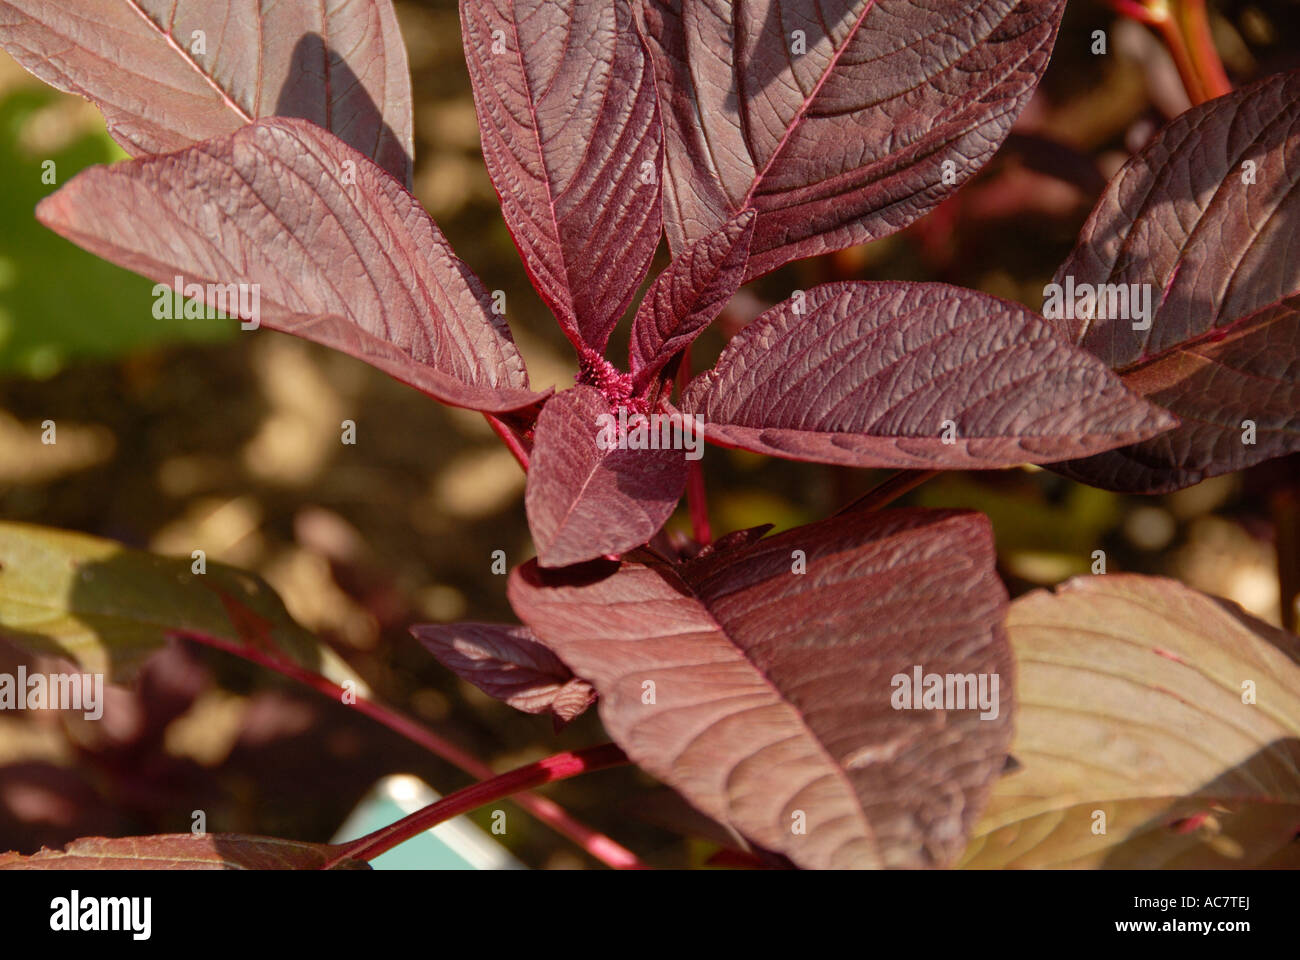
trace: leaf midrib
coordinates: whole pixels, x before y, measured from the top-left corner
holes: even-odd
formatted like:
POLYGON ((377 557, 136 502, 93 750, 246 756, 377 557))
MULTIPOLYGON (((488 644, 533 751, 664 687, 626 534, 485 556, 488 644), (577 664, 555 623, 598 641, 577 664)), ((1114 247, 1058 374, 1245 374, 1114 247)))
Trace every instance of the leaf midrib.
MULTIPOLYGON (((160 24, 156 23, 139 4, 137 0, 124 0, 128 7, 133 11, 180 57, 182 61, 197 73, 220 98, 226 106, 238 116, 245 123, 251 123, 256 119, 236 103, 228 92, 191 57, 160 24)), ((259 71, 259 93, 260 89, 260 69, 259 71)), ((260 37, 260 17, 259 19, 259 39, 260 37)))

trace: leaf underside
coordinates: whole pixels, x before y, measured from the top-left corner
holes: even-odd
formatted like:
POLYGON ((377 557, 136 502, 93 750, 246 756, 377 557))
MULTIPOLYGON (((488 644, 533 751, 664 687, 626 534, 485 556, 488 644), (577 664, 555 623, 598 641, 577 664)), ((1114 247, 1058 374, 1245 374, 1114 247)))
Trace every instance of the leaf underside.
POLYGON ((492 697, 529 714, 553 712, 559 722, 568 722, 584 711, 595 697, 590 685, 579 679, 545 646, 539 643, 528 628, 516 625, 481 623, 415 625, 410 631, 444 666, 492 697))
POLYGON ((604 727, 635 762, 679 792, 707 815, 804 867, 914 867, 946 864, 959 854, 1010 741, 1012 704, 1011 661, 1002 626, 1007 597, 995 570, 989 521, 978 514, 937 511, 895 510, 836 518, 673 567, 603 562, 551 572, 530 563, 512 573, 508 595, 517 613, 563 661, 596 686, 604 727), (935 674, 1000 674, 999 713, 980 720, 978 710, 894 710, 892 678, 918 665, 935 674))
POLYGON ((197 634, 234 647, 253 646, 307 668, 320 669, 322 651, 314 637, 294 622, 275 593, 257 576, 210 561, 202 575, 193 573, 191 558, 168 558, 128 549, 114 542, 81 534, 16 523, 0 522, 0 638, 28 651, 65 656, 87 672, 106 673, 109 679, 125 679, 172 634, 197 634))
POLYGON ((1163 578, 1110 574, 1073 580, 1051 592, 1039 590, 1014 601, 1006 624, 1017 664, 1019 715, 1011 752, 1019 764, 999 782, 961 863, 968 867, 1105 867, 1129 869, 1300 867, 1300 845, 1294 841, 1300 814, 1300 639, 1259 621, 1232 604, 1163 578), (1254 701, 1244 703, 1247 681, 1254 701))

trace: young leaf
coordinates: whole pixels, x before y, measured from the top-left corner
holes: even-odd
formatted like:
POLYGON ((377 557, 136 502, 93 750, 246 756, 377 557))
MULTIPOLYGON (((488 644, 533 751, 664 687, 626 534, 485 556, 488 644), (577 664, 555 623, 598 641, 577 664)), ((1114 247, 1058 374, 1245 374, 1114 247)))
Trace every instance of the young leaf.
POLYGON ((1011 740, 1011 659, 1002 626, 1007 594, 996 575, 989 523, 979 514, 940 511, 892 510, 835 518, 676 567, 607 562, 550 572, 531 562, 513 572, 508 593, 516 612, 556 654, 600 691, 599 712, 608 732, 636 763, 683 794, 705 814, 804 867, 942 866, 958 855, 1011 740), (985 675, 992 705, 985 720, 977 709, 896 710, 899 675, 909 680, 919 666, 926 674, 985 675))
POLYGON ((129 153, 140 156, 168 153, 233 131, 259 118, 274 115, 304 118, 326 128, 409 186, 413 149, 410 81, 405 48, 390 1, 255 4, 236 0, 79 0, 74 4, 34 0, 0 0, 0 44, 34 75, 57 88, 92 100, 104 114, 110 135, 129 153))
POLYGON ((556 395, 545 404, 538 420, 525 493, 527 516, 540 563, 547 567, 563 566, 629 550, 648 541, 671 515, 685 487, 687 465, 683 449, 623 449, 616 445, 618 426, 609 402, 593 387, 580 385, 556 395), (602 434, 608 446, 602 449, 602 434))
POLYGON ((196 559, 162 557, 125 548, 114 542, 80 534, 16 523, 0 522, 0 638, 27 650, 70 657, 84 671, 107 674, 110 679, 128 678, 145 658, 174 633, 200 634, 236 647, 248 645, 264 648, 302 666, 318 670, 323 654, 314 637, 294 622, 275 593, 257 576, 204 559, 204 573, 195 573, 196 559))
POLYGON ((748 206, 759 211, 745 279, 757 277, 793 260, 884 237, 917 219, 972 176, 995 152, 1045 70, 1064 5, 1063 0, 967 0, 938 4, 907 0, 738 0, 732 4, 702 0, 646 0, 645 17, 664 114, 666 169, 664 224, 674 256, 748 206))
POLYGON ((1131 392, 1095 357, 1062 341, 1038 315, 1023 307, 974 291, 934 283, 852 282, 822 285, 772 308, 733 337, 714 368, 690 383, 680 403, 685 412, 704 416, 706 438, 716 443, 794 459, 868 467, 967 469, 1050 462, 1145 439, 1170 428, 1176 421, 1131 392))
POLYGON ((999 781, 962 861, 969 867, 1102 867, 1151 868, 1300 867, 1300 844, 1294 842, 1300 807, 1300 639, 1253 618, 1235 605, 1163 578, 1115 574, 1077 578, 1051 592, 1038 590, 1012 603, 1007 627, 1017 664, 1020 711, 1011 752, 1020 766, 999 781))
POLYGON ((578 0, 566 4, 532 0, 460 0, 465 48, 482 135, 483 154, 501 202, 503 214, 531 278, 571 340, 600 352, 648 269, 661 233, 660 195, 661 129, 651 67, 633 23, 627 0, 578 0))
POLYGON ((716 232, 691 245, 679 256, 675 257, 650 286, 633 319, 629 352, 634 387, 641 391, 673 356, 687 347, 718 315, 741 284, 753 230, 754 212, 746 209, 716 232))
MULTIPOLYGON (((27 857, 14 852, 0 853, 0 870, 199 870, 203 869, 246 870, 321 869, 337 852, 332 845, 235 834, 173 834, 118 838, 84 838, 73 841, 60 850, 43 849, 27 857)), ((365 861, 347 859, 333 869, 371 869, 365 861)))
POLYGON ((1064 336, 1088 349, 1121 374, 1127 385, 1180 416, 1183 425, 1167 435, 1059 468, 1064 474, 1107 489, 1153 493, 1173 490, 1300 449, 1300 260, 1294 253, 1300 209, 1300 70, 1271 77, 1189 110, 1168 126, 1112 180, 1084 227, 1075 250, 1057 272, 1057 284, 1109 285, 1104 310, 1094 304, 1095 317, 1054 320, 1064 336), (1110 293, 1143 291, 1150 295, 1151 315, 1133 319, 1110 293))
POLYGON ((321 128, 303 120, 271 118, 175 154, 86 170, 40 204, 36 213, 42 223, 95 254, 171 287, 177 277, 203 286, 209 306, 229 298, 227 284, 245 284, 249 301, 256 296, 260 323, 346 352, 446 403, 494 412, 515 409, 534 403, 522 362, 503 320, 490 314, 487 292, 449 245, 415 198, 380 168, 321 128))
POLYGON ((414 625, 410 631, 443 665, 490 696, 526 713, 537 714, 552 711, 558 721, 567 722, 583 712, 594 699, 594 692, 589 684, 579 679, 546 647, 539 643, 527 627, 484 623, 414 625))

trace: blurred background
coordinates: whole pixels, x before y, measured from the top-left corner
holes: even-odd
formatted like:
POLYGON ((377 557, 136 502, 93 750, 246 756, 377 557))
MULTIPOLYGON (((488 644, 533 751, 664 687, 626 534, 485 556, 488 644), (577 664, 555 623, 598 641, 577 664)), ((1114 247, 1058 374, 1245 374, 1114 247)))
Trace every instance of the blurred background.
MULTIPOLYGON (((122 158, 94 107, 38 83, 0 54, 0 517, 107 536, 142 549, 183 556, 202 546, 209 558, 256 571, 278 590, 292 614, 339 653, 383 701, 420 719, 500 770, 605 739, 593 710, 556 735, 548 717, 519 714, 453 677, 406 634, 409 623, 465 619, 512 621, 503 578, 489 573, 492 550, 504 550, 512 566, 533 555, 522 505, 523 474, 476 413, 447 409, 352 359, 268 330, 245 335, 230 321, 153 319, 149 282, 99 261, 37 225, 31 210, 54 186, 41 183, 41 161, 54 158, 61 183, 86 166, 122 158), (58 445, 41 446, 40 423, 58 421, 58 445), (339 423, 356 421, 357 445, 340 445, 339 423)), ((152 657, 133 688, 114 688, 103 723, 86 723, 51 713, 0 715, 0 849, 28 853, 82 836, 189 832, 192 810, 206 810, 208 830, 327 840, 377 778, 412 772, 445 794, 469 782, 465 775, 335 702, 222 654, 178 643, 152 657)), ((940 280, 1042 307, 1042 289, 1066 254, 1106 179, 1167 120, 1188 106, 1175 70, 1154 36, 1093 0, 1069 4, 1048 74, 1004 148, 976 180, 922 221, 885 241, 789 266, 748 286, 694 351, 697 369, 713 361, 729 333, 795 289, 842 279, 940 280), (1093 30, 1107 30, 1107 55, 1092 54, 1093 30)), ((1167 575, 1237 602, 1258 617, 1295 629, 1300 557, 1300 471, 1293 456, 1163 497, 1127 497, 1087 488, 1038 469, 942 475, 902 502, 978 509, 994 519, 1003 576, 1014 595, 1089 571, 1093 550, 1105 550, 1108 569, 1167 575)), ((577 363, 554 321, 527 283, 483 164, 454 0, 396 0, 414 78, 417 194, 459 253, 491 288, 507 290, 510 321, 536 387, 572 385, 577 363)), ((797 464, 712 447, 704 462, 715 534, 770 521, 780 529, 822 518, 883 478, 883 474, 797 464)), ((620 768, 555 785, 547 793, 657 866, 701 865, 716 847, 681 835, 681 805, 638 770, 620 768)), ((1234 82, 1300 65, 1300 1, 1212 3, 1216 41, 1234 82)), ((531 867, 588 868, 598 865, 570 843, 516 809, 502 842, 531 867)), ((0 671, 13 672, 18 654, 0 646, 0 671)), ((623 366, 626 323, 609 354, 623 366)))

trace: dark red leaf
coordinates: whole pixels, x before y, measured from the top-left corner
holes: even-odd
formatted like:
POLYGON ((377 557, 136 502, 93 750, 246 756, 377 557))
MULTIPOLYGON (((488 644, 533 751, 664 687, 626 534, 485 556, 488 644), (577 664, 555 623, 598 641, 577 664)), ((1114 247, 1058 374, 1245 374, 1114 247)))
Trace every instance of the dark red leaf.
POLYGON ((715 367, 690 383, 680 404, 685 412, 704 416, 706 438, 717 443, 795 459, 866 467, 969 469, 1049 462, 1122 445, 1167 431, 1176 421, 1131 392, 1097 359, 1056 337, 1046 322, 1028 309, 981 293, 940 284, 851 282, 822 285, 772 308, 733 337, 715 367))
MULTIPOLYGON (((415 198, 380 168, 324 130, 304 120, 273 118, 243 128, 234 134, 161 157, 88 169, 38 205, 40 222, 97 255, 169 286, 181 275, 186 283, 257 285, 261 323, 346 352, 447 403, 490 411, 516 410, 539 399, 528 390, 525 369, 502 318, 491 315, 487 292, 449 245, 415 198)), ((208 291, 208 304, 218 306, 214 291, 208 291)))
POLYGON ((664 226, 674 255, 750 205, 759 211, 745 279, 762 275, 789 261, 884 237, 918 218, 973 175, 995 152, 1045 70, 1065 0, 966 0, 937 3, 916 0, 735 0, 646 0, 645 17, 664 114, 666 167, 664 226))
POLYGON ((754 212, 748 209, 731 220, 716 232, 692 244, 655 279, 634 316, 630 344, 630 357, 635 389, 643 389, 666 362, 691 343, 718 315, 741 284, 753 230, 754 212))
POLYGON ((651 68, 625 0, 577 0, 567 3, 515 0, 460 0, 464 42, 482 134, 483 153, 509 227, 533 282, 571 339, 601 351, 648 269, 661 233, 660 194, 661 130, 651 68))
POLYGON ((544 407, 537 424, 525 495, 528 520, 541 565, 549 567, 563 566, 622 552, 647 542, 670 516, 684 489, 687 466, 683 449, 600 449, 603 416, 618 417, 602 394, 593 387, 582 385, 555 395, 544 407))
POLYGON ((549 572, 531 562, 512 574, 508 594, 516 611, 555 653, 598 688, 600 715, 609 733, 637 764, 679 791, 705 814, 804 867, 928 866, 949 863, 958 853, 1003 763, 1011 734, 1012 662, 1003 627, 1007 595, 994 570, 995 557, 989 523, 981 514, 894 509, 844 517, 795 529, 684 567, 597 564, 549 572), (927 674, 985 674, 989 716, 976 709, 895 710, 898 676, 912 677, 917 666, 927 674), (806 833, 795 832, 802 812, 806 833))
POLYGON ((1181 427, 1160 437, 1057 468, 1067 475, 1108 489, 1153 493, 1173 490, 1300 449, 1300 259, 1295 254, 1300 208, 1300 70, 1271 77, 1189 110, 1168 126, 1111 181, 1084 228, 1073 253, 1057 272, 1057 284, 1113 284, 1116 290, 1149 283, 1151 316, 1144 318, 1097 317, 1053 320, 1063 334, 1112 366, 1130 387, 1181 417, 1181 427))
POLYGON ((579 679, 547 648, 539 643, 527 627, 484 623, 414 625, 410 631, 443 665, 490 696, 526 713, 535 714, 553 711, 558 722, 566 723, 584 711, 594 699, 594 692, 588 683, 579 679))
POLYGON ((0 0, 0 44, 34 75, 57 88, 92 100, 104 113, 110 134, 131 154, 141 156, 171 152, 234 131, 255 119, 274 115, 304 118, 324 127, 410 186, 412 135, 410 82, 405 47, 389 0, 324 0, 318 3, 253 3, 246 0, 78 0, 74 4, 43 0, 0 0))

